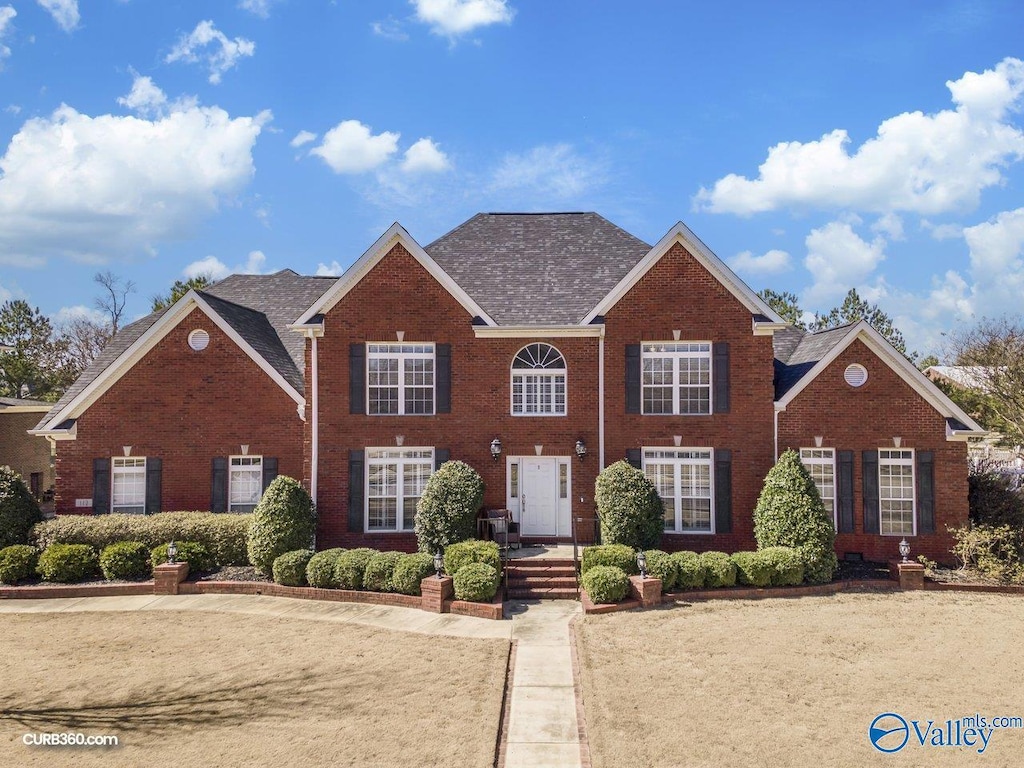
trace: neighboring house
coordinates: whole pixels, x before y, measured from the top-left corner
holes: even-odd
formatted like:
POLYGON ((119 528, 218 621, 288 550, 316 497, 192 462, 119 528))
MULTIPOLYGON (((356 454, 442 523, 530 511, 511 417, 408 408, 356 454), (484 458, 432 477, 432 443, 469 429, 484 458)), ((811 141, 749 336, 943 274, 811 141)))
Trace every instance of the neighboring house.
MULTIPOLYGON (((998 369, 982 366, 931 366, 922 371, 929 379, 942 385, 975 392, 983 395, 990 391, 993 373, 998 369)), ((972 459, 986 461, 1016 471, 1021 469, 1022 461, 1022 446, 1007 445, 1002 433, 993 431, 983 439, 969 443, 969 454, 972 459)))
POLYGON ((50 408, 53 404, 35 400, 0 397, 0 466, 7 465, 20 474, 36 499, 43 502, 54 485, 54 472, 50 442, 27 433, 50 408))
MULTIPOLYGON (((465 460, 484 476, 486 507, 509 509, 527 542, 594 538, 594 482, 601 468, 624 457, 652 477, 666 505, 664 548, 732 551, 754 547, 752 515, 765 476, 779 452, 790 446, 802 452, 836 521, 838 555, 889 560, 905 535, 917 553, 948 561, 949 538, 944 526, 967 520, 965 442, 985 432, 865 323, 808 335, 789 327, 681 222, 654 245, 648 245, 593 213, 572 214, 479 214, 424 248, 396 223, 342 276, 330 282, 283 273, 265 278, 234 276, 203 292, 191 292, 165 312, 126 329, 37 429, 62 439, 58 449, 58 510, 67 512, 124 508, 125 488, 135 488, 135 510, 218 506, 218 462, 245 458, 237 443, 249 443, 249 455, 279 458, 277 471, 301 478, 319 505, 318 545, 412 549, 415 505, 433 469, 449 458, 465 460), (284 286, 307 286, 311 297, 290 316, 268 315, 262 343, 245 346, 222 329, 249 328, 284 286), (141 487, 155 460, 162 471, 163 504, 145 504, 141 487), (201 328, 211 336, 206 352, 191 351, 188 336, 201 328), (129 481, 119 459, 146 458, 129 481), (244 300, 231 292, 240 283, 252 287, 244 300)), ((258 498, 259 486, 252 472, 247 500, 258 498)))

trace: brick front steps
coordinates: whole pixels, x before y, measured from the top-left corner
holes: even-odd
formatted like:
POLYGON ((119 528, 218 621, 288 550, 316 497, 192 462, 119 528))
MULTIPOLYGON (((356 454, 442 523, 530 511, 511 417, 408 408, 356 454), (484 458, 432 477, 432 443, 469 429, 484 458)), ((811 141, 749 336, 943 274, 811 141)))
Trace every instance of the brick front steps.
POLYGON ((578 599, 578 593, 575 567, 572 558, 538 558, 536 559, 515 559, 508 561, 506 589, 510 599, 578 599))

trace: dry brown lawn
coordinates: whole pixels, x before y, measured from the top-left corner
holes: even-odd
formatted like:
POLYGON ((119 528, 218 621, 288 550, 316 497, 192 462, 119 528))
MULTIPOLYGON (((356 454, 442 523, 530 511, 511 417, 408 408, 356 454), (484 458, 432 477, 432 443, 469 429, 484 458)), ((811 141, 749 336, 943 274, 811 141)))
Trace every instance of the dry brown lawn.
POLYGON ((920 592, 887 595, 848 594, 829 597, 732 602, 716 601, 652 611, 588 617, 577 626, 586 715, 594 768, 617 766, 755 767, 838 766, 1024 766, 1024 730, 995 731, 983 755, 969 749, 919 747, 914 736, 902 751, 888 756, 873 749, 867 736, 870 723, 880 713, 896 712, 910 719, 943 721, 979 713, 986 716, 1024 716, 1024 599, 1018 596, 920 592))
POLYGON ((490 766, 493 760, 508 649, 508 642, 416 635, 351 625, 234 614, 187 612, 8 614, 0 616, 0 766, 203 766, 396 766, 427 765, 490 766), (26 747, 21 740, 25 733, 69 730, 92 735, 116 734, 121 744, 114 748, 26 747))

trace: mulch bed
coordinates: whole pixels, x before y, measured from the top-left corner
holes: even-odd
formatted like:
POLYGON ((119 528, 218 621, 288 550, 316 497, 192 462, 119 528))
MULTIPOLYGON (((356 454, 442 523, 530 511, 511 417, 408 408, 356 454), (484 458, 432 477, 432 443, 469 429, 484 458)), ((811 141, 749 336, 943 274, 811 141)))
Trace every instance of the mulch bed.
POLYGON ((262 575, 253 566, 224 566, 218 570, 190 575, 188 581, 219 581, 252 582, 272 583, 272 578, 262 575))

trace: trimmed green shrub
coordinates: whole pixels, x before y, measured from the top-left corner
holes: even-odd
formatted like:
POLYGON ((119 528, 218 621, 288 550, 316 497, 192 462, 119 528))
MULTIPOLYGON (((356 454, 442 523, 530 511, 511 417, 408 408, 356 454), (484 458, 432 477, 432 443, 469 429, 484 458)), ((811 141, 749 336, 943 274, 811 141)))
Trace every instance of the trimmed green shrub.
POLYGON ((616 566, 598 565, 587 570, 582 579, 583 586, 592 602, 596 604, 607 603, 615 603, 621 601, 629 591, 629 578, 626 572, 616 566))
POLYGON ((644 473, 623 460, 610 465, 599 473, 596 483, 595 500, 601 524, 601 540, 608 544, 623 544, 635 550, 655 548, 660 541, 664 528, 663 505, 654 485, 644 473))
POLYGON ((430 554, 445 550, 452 544, 470 539, 474 536, 476 515, 483 502, 484 484, 479 474, 467 464, 461 461, 447 461, 430 476, 417 505, 415 528, 419 551, 430 554))
POLYGON ((0 549, 0 583, 14 585, 21 581, 30 577, 35 574, 38 561, 38 552, 33 546, 21 544, 22 545, 11 545, 0 549))
POLYGON ((678 577, 678 565, 671 555, 661 550, 649 550, 645 552, 648 574, 662 580, 662 592, 668 592, 675 588, 678 577))
POLYGON ((611 566, 619 568, 629 575, 634 575, 640 573, 636 561, 636 552, 628 546, 621 544, 590 545, 584 549, 581 564, 581 574, 585 575, 592 567, 601 566, 611 566))
POLYGON ((470 563, 461 567, 453 577, 453 582, 455 597, 460 600, 483 602, 488 602, 492 600, 497 592, 500 580, 499 571, 487 563, 470 563))
POLYGON ((414 595, 421 595, 420 581, 435 574, 432 556, 426 553, 403 554, 396 564, 392 576, 393 591, 403 594, 414 595))
POLYGON ((803 562, 798 551, 789 547, 771 547, 757 551, 769 570, 771 586, 797 586, 803 582, 804 574, 803 562))
POLYGON ((99 556, 99 563, 103 576, 108 580, 130 580, 148 577, 151 573, 150 551, 144 542, 130 541, 125 541, 114 543, 104 547, 99 556))
POLYGON ((736 566, 727 553, 715 551, 709 551, 699 554, 700 561, 705 573, 704 587, 713 588, 734 586, 736 582, 736 566))
POLYGON ((68 583, 82 581, 96 575, 98 568, 98 559, 95 551, 91 546, 74 544, 54 544, 47 548, 39 557, 37 567, 37 573, 47 581, 68 583))
POLYGON ((333 548, 318 552, 312 555, 306 567, 306 579, 309 586, 321 588, 338 588, 335 572, 338 558, 349 550, 342 548, 333 548))
POLYGON ((26 544, 29 540, 29 534, 33 526, 42 520, 41 512, 38 504, 31 494, 21 476, 8 466, 0 466, 0 549, 17 544, 26 544))
MULTIPOLYGON (((212 556, 204 545, 198 542, 188 541, 176 541, 177 554, 176 561, 189 563, 189 573, 206 572, 216 569, 216 564, 212 556)), ((152 549, 150 557, 153 567, 168 563, 168 544, 162 544, 152 549)))
POLYGON ((698 554, 691 551, 679 551, 672 554, 671 556, 677 567, 677 575, 676 586, 680 589, 698 589, 703 587, 706 579, 706 574, 704 566, 698 554))
POLYGON ((492 541, 468 540, 449 545, 444 552, 444 572, 448 575, 454 575, 465 565, 472 563, 486 563, 497 571, 501 570, 500 550, 498 544, 492 541))
POLYGON ((392 580, 394 571, 403 553, 394 551, 376 553, 369 561, 364 572, 364 589, 381 592, 391 592, 396 591, 392 580))
POLYGON ((316 525, 316 512, 309 493, 294 479, 280 474, 268 487, 254 510, 247 540, 248 561, 262 573, 271 574, 274 560, 283 553, 301 549, 312 549, 316 525))
POLYGON ((785 452, 767 475, 754 514, 754 532, 759 549, 777 546, 785 546, 797 549, 803 562, 805 579, 811 583, 828 583, 839 569, 834 549, 835 531, 832 519, 827 514, 813 480, 794 449, 785 452))
POLYGON ((1024 583, 1024 531, 1007 525, 995 525, 978 524, 949 530, 955 541, 952 553, 967 567, 976 569, 988 577, 1005 582, 1024 583))
POLYGON ((731 558, 736 568, 736 579, 739 584, 757 587, 764 587, 769 586, 771 582, 772 570, 768 562, 762 557, 760 552, 746 551, 732 553, 731 558))
POLYGON ((357 548, 345 552, 337 557, 335 569, 335 580, 339 588, 350 590, 359 590, 364 588, 364 577, 367 566, 374 555, 378 554, 378 550, 367 548, 357 548))
POLYGON ((279 555, 274 561, 272 567, 274 582, 281 585, 298 587, 306 585, 306 569, 313 555, 310 550, 295 550, 279 555))

